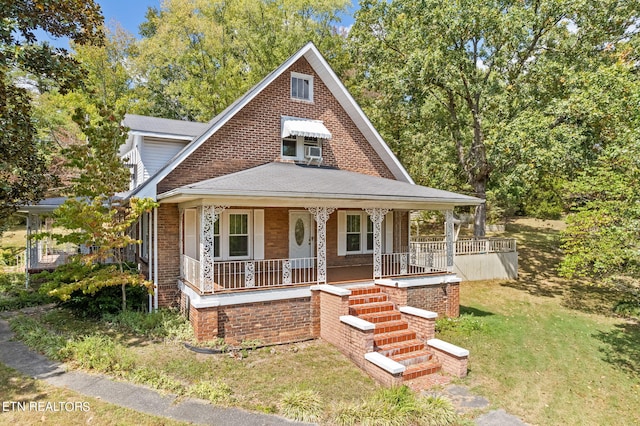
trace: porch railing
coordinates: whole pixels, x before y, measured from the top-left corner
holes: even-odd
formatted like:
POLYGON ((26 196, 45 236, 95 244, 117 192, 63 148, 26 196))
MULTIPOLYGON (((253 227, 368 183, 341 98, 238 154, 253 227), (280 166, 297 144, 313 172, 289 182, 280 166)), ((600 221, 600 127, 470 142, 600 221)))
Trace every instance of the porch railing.
POLYGON ((516 239, 465 239, 456 241, 456 255, 480 254, 491 253, 516 252, 516 239))
POLYGON ((445 243, 426 243, 430 246, 412 246, 411 249, 401 253, 394 253, 382 254, 382 277, 400 276, 409 275, 416 275, 435 272, 447 272, 447 267, 446 250, 445 243))
MULTIPOLYGON (((266 288, 302 284, 317 283, 316 258, 298 258, 296 259, 279 259, 257 260, 231 261, 213 262, 213 292, 229 290, 266 288)), ((204 283, 200 283, 200 262, 187 256, 182 255, 182 275, 184 279, 202 291, 205 292, 204 283)))

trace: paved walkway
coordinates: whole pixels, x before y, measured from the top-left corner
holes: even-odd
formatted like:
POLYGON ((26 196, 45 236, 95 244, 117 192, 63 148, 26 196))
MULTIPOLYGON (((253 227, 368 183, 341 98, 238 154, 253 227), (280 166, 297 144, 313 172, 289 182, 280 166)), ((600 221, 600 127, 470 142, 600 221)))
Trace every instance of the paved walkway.
POLYGON ((145 413, 198 424, 222 426, 253 425, 290 425, 301 424, 277 416, 255 413, 239 409, 218 407, 201 400, 190 398, 177 399, 176 395, 163 394, 142 386, 113 380, 104 376, 74 371, 67 372, 64 365, 50 360, 32 351, 19 341, 11 341, 13 334, 6 320, 0 320, 0 362, 30 377, 44 381, 53 386, 67 388, 84 395, 99 398, 104 401, 145 413))
MULTIPOLYGON (((278 416, 256 413, 234 408, 219 407, 202 400, 187 398, 178 399, 176 395, 161 393, 143 386, 114 380, 104 376, 75 371, 67 371, 64 364, 52 361, 26 347, 21 341, 11 341, 13 334, 6 320, 0 318, 0 362, 30 377, 44 381, 53 386, 66 388, 88 396, 99 398, 104 401, 141 412, 196 424, 221 426, 252 425, 298 425, 302 424, 278 416)), ((441 395, 451 399, 460 414, 477 408, 481 410, 489 407, 489 401, 482 397, 472 395, 465 386, 449 385, 439 392, 423 391, 429 395, 441 395)), ((525 426, 522 421, 500 409, 491 411, 477 418, 475 423, 480 426, 525 426)))

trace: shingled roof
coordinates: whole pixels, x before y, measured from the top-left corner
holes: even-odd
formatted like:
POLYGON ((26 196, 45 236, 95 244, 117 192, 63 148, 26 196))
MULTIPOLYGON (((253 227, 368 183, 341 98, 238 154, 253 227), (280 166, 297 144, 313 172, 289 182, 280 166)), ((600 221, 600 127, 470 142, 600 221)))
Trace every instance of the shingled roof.
POLYGON ((390 179, 367 175, 339 169, 280 162, 272 162, 246 170, 180 187, 159 195, 158 199, 168 201, 204 198, 221 198, 238 199, 255 197, 264 198, 278 198, 316 200, 335 200, 379 203, 419 203, 421 207, 431 204, 451 206, 458 205, 477 205, 484 201, 478 198, 390 179))

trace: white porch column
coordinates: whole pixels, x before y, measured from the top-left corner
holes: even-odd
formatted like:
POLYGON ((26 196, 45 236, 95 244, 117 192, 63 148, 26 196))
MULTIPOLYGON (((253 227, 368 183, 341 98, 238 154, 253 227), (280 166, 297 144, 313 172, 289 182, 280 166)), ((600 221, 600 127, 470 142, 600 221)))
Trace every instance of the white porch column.
POLYGON ((337 209, 329 207, 307 207, 307 209, 314 217, 317 227, 317 236, 316 240, 317 246, 316 252, 317 260, 317 280, 318 284, 326 284, 327 280, 326 248, 326 224, 331 214, 337 209))
POLYGON ((381 226, 386 214, 390 211, 390 209, 376 208, 364 209, 370 217, 373 224, 373 242, 374 254, 373 277, 375 279, 382 277, 382 226, 381 226))
POLYGON ((184 249, 184 208, 179 207, 179 263, 179 267, 180 277, 184 279, 184 267, 183 263, 184 249))
POLYGON ((213 292, 214 276, 214 225, 220 215, 228 206, 224 206, 204 205, 199 208, 200 212, 200 229, 201 233, 200 240, 200 292, 213 292))
POLYGON ((448 272, 452 272, 454 264, 454 223, 453 210, 445 210, 445 231, 446 253, 446 263, 448 272))

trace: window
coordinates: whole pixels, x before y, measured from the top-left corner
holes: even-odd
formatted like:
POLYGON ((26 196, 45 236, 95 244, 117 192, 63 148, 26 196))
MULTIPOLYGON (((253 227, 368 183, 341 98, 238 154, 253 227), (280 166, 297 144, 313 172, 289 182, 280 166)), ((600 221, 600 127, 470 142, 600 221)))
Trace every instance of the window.
POLYGON ((248 214, 228 214, 229 224, 229 257, 245 257, 249 255, 249 243, 248 214))
POLYGON ((220 244, 220 218, 218 218, 214 224, 214 259, 220 258, 221 257, 220 244))
POLYGON ((348 212, 346 216, 346 249, 347 253, 364 253, 373 251, 373 224, 366 212, 348 212), (361 225, 366 222, 366 228, 361 225))
POLYGON ((291 98, 296 99, 308 101, 313 101, 313 76, 296 73, 291 73, 291 98))
POLYGON ((287 138, 283 139, 282 144, 282 156, 285 157, 293 157, 297 158, 297 138, 293 137, 293 138, 289 137, 291 138, 287 138))
POLYGON ((313 137, 293 136, 282 139, 282 158, 290 160, 300 161, 304 161, 305 157, 305 153, 310 146, 321 147, 322 145, 319 138, 313 137))
POLYGON ((360 242, 361 234, 360 224, 361 214, 347 214, 347 230, 346 228, 347 236, 347 252, 359 252, 361 249, 361 240, 360 242))

